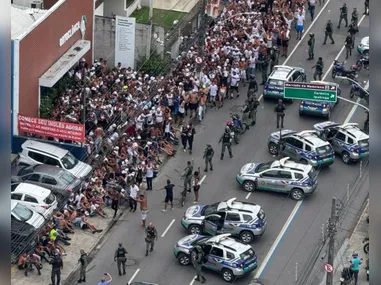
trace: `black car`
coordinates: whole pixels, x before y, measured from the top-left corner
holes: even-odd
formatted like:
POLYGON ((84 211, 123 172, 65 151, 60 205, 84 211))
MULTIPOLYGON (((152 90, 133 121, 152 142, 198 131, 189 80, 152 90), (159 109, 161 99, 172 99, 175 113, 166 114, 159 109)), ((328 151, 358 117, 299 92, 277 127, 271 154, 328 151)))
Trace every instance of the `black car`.
POLYGON ((36 231, 34 227, 26 223, 17 220, 11 219, 11 263, 17 263, 19 257, 22 253, 31 251, 35 248, 36 244, 35 235, 36 231))

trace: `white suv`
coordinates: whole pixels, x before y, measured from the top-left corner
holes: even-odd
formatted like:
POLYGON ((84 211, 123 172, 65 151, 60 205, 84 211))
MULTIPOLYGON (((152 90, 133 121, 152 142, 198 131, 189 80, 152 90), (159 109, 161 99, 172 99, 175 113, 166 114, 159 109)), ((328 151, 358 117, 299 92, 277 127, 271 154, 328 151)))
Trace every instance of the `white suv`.
POLYGON ((22 145, 22 151, 19 155, 19 165, 28 165, 46 164, 62 168, 68 171, 78 178, 85 179, 91 175, 92 171, 92 167, 74 157, 72 153, 65 149, 49 144, 31 140, 26 140, 22 145))

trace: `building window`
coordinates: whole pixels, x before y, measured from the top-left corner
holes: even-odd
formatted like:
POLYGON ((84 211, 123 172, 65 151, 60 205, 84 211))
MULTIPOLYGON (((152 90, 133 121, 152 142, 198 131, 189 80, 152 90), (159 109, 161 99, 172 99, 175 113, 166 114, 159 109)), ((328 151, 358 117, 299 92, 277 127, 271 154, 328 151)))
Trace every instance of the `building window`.
POLYGON ((126 8, 127 8, 137 0, 126 0, 126 8))

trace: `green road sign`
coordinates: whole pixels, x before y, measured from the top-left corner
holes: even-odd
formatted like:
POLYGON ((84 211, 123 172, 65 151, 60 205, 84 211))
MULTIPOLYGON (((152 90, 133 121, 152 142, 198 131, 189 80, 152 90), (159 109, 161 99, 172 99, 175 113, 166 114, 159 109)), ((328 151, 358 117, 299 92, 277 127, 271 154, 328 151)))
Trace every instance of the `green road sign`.
POLYGON ((329 85, 312 83, 304 83, 290 82, 286 82, 284 86, 284 99, 294 99, 316 101, 320 101, 336 103, 337 101, 337 86, 333 85, 329 85))

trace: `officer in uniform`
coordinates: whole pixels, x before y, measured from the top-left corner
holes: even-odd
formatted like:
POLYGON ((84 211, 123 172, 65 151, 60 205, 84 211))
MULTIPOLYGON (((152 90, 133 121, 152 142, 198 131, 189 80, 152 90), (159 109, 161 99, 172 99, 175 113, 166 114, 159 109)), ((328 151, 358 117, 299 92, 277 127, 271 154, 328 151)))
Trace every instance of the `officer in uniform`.
POLYGON ((260 103, 259 102, 257 99, 255 92, 254 94, 249 97, 249 119, 251 119, 251 124, 252 126, 256 124, 256 119, 257 109, 260 103))
POLYGON ((279 64, 279 51, 275 45, 272 49, 270 56, 271 63, 270 66, 270 73, 269 73, 270 75, 274 68, 274 66, 275 66, 279 64))
POLYGON ((351 54, 353 46, 352 36, 350 32, 348 32, 348 34, 345 40, 346 55, 346 59, 348 59, 348 56, 351 56, 351 54))
POLYGON ((247 95, 249 96, 250 93, 254 92, 254 93, 258 91, 258 86, 257 82, 255 78, 255 74, 250 74, 249 84, 248 88, 248 92, 247 95))
POLYGON ((86 271, 88 264, 88 257, 84 250, 82 249, 81 248, 80 253, 81 255, 78 261, 80 264, 80 277, 78 281, 77 282, 79 283, 86 282, 86 271))
POLYGON ((122 275, 121 268, 123 269, 123 275, 127 274, 126 273, 126 260, 127 262, 126 254, 128 254, 127 250, 122 246, 122 243, 119 243, 119 245, 115 252, 114 259, 117 263, 117 266, 120 277, 122 275))
POLYGON ((313 33, 310 33, 309 35, 310 37, 308 41, 308 45, 309 47, 308 52, 309 58, 308 56, 307 60, 313 60, 314 58, 314 52, 315 38, 313 33))
POLYGON ((262 66, 262 83, 259 85, 263 85, 267 82, 268 78, 268 74, 269 60, 269 59, 267 55, 263 57, 262 66))
POLYGON ((202 283, 205 283, 206 279, 203 275, 202 272, 202 265, 205 261, 207 257, 206 257, 204 252, 201 246, 200 245, 196 245, 191 252, 191 257, 192 263, 195 268, 197 273, 197 278, 196 276, 195 281, 198 281, 202 283))
POLYGON ((312 67, 312 69, 315 68, 315 71, 313 76, 314 80, 321 80, 323 72, 324 64, 322 58, 323 57, 319 57, 317 62, 315 66, 312 67))
POLYGON ((220 144, 222 141, 222 146, 221 155, 220 159, 223 160, 224 156, 225 148, 228 148, 229 154, 231 159, 233 157, 232 153, 231 144, 231 131, 229 127, 227 126, 226 126, 224 134, 221 137, 219 141, 220 144))
POLYGON ((286 109, 285 105, 283 103, 282 99, 279 99, 278 104, 275 106, 274 111, 276 114, 277 128, 279 128, 279 121, 281 121, 281 128, 285 127, 283 125, 285 113, 284 112, 286 109))
POLYGON ((348 32, 350 33, 352 40, 352 49, 354 48, 355 38, 355 36, 358 31, 358 26, 356 21, 352 20, 351 23, 348 28, 348 32))
POLYGON ((186 191, 191 192, 191 185, 193 169, 193 164, 190 160, 189 162, 188 160, 186 168, 184 170, 184 175, 183 173, 182 177, 184 180, 184 190, 188 190, 186 191))
POLYGON ((337 29, 338 27, 339 29, 342 21, 343 19, 345 22, 345 27, 349 26, 348 25, 348 9, 346 5, 346 3, 344 3, 342 7, 340 9, 340 17, 338 25, 337 29))
POLYGON ((146 233, 146 240, 145 238, 146 244, 146 252, 145 256, 148 256, 148 250, 152 253, 156 239, 157 242, 158 236, 156 229, 153 225, 151 221, 145 231, 146 233))
POLYGON ((353 11, 351 15, 351 21, 355 21, 356 25, 358 24, 358 19, 359 15, 356 6, 355 8, 354 6, 353 11))
POLYGON ((249 98, 245 100, 245 104, 243 108, 242 121, 242 123, 246 125, 246 129, 249 129, 249 114, 250 110, 249 103, 249 98))
POLYGON ((209 144, 207 144, 206 148, 205 148, 203 157, 205 160, 205 167, 204 172, 208 172, 208 165, 210 165, 210 170, 213 171, 213 167, 212 160, 214 155, 214 151, 211 145, 209 144))
POLYGON ((331 44, 334 44, 335 43, 333 37, 332 38, 333 30, 332 24, 331 20, 328 20, 327 25, 326 23, 325 36, 324 40, 323 45, 325 45, 328 37, 330 38, 331 42, 331 44))

